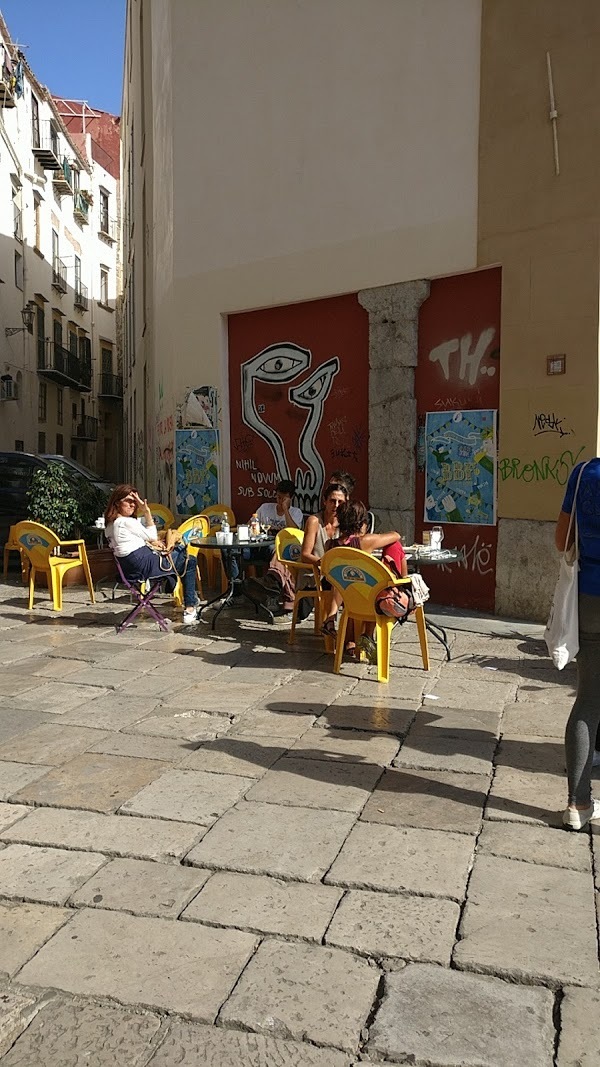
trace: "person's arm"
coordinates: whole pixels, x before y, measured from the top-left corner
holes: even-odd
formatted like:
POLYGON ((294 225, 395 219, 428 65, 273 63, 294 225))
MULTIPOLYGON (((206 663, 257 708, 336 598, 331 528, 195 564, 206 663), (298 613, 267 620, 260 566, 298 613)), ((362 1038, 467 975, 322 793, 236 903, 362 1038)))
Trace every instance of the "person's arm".
POLYGON ((302 562, 308 564, 320 564, 320 558, 314 554, 314 550, 319 524, 318 516, 310 515, 306 522, 302 547, 301 558, 302 562))
POLYGON ((400 534, 395 531, 390 531, 386 533, 374 534, 366 534, 361 536, 361 546, 362 550, 371 553, 377 549, 383 549, 390 545, 400 541, 400 534))
POLYGON ((569 524, 570 522, 570 512, 561 511, 558 518, 555 530, 555 544, 558 551, 562 553, 573 544, 574 538, 574 528, 575 524, 572 526, 568 544, 566 543, 569 524))
POLYGON ((285 527, 300 528, 298 524, 291 513, 291 497, 287 496, 282 502, 282 504, 285 520, 285 527))
POLYGON ((126 530, 135 537, 139 537, 148 542, 154 541, 158 540, 158 532, 156 527, 152 520, 152 516, 150 514, 150 521, 149 525, 145 525, 137 518, 122 517, 121 523, 121 527, 126 530))

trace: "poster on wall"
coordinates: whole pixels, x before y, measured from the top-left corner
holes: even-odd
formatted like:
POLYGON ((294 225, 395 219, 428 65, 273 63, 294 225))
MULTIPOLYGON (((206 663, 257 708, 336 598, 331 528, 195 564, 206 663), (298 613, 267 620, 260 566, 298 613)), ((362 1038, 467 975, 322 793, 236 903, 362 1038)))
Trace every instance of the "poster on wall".
POLYGON ((426 522, 478 525, 496 525, 496 411, 491 409, 427 412, 425 424, 425 487, 424 518, 426 522))
POLYGON ((190 427, 195 426, 208 429, 216 429, 218 416, 218 392, 214 386, 200 386, 187 392, 181 415, 181 425, 190 427))
POLYGON ((218 431, 214 429, 182 429, 175 432, 176 458, 176 510, 181 515, 194 515, 200 513, 207 507, 219 502, 218 451, 218 431))

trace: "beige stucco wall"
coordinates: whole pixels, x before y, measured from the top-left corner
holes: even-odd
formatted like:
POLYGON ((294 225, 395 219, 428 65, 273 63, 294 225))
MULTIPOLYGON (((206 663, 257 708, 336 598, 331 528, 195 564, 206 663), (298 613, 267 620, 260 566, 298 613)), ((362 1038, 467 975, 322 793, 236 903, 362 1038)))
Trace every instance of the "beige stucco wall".
MULTIPOLYGON (((255 0, 202 0, 144 0, 144 24, 151 23, 152 49, 143 51, 148 68, 152 56, 151 153, 147 139, 139 180, 146 180, 146 204, 152 203, 153 306, 138 350, 152 353, 151 405, 156 419, 159 390, 163 413, 182 400, 184 388, 215 383, 226 396, 226 336, 223 316, 230 312, 309 299, 475 267, 476 261, 480 0, 393 0, 255 0)), ((139 59, 136 33, 131 33, 135 59, 139 59)), ((134 236, 137 274, 140 239, 134 236)), ((131 0, 130 10, 138 12, 141 0, 131 0)))
POLYGON ((567 477, 577 458, 596 454, 598 441, 598 336, 600 139, 596 120, 600 93, 600 5, 594 0, 565 4, 560 0, 483 0, 479 206, 479 263, 502 262, 502 279, 499 517, 516 519, 555 520, 567 477), (555 174, 546 55, 550 52, 556 100, 560 174, 555 174), (565 353, 567 374, 554 377, 546 375, 547 356, 565 353))

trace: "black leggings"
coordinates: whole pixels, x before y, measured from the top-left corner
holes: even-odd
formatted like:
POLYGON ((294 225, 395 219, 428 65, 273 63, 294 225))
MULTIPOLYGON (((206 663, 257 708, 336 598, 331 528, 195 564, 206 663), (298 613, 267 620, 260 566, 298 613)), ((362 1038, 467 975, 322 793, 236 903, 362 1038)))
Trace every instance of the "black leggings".
POLYGON ((591 775, 594 747, 600 748, 600 596, 592 596, 579 593, 579 651, 577 657, 577 696, 566 727, 565 742, 569 798, 569 804, 588 807, 591 802, 591 775))

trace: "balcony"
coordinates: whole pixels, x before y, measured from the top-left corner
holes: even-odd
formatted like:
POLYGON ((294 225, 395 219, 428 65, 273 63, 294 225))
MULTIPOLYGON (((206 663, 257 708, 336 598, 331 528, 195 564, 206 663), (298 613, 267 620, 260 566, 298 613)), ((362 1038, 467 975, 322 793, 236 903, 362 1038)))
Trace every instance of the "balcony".
POLYGON ((38 360, 37 371, 39 376, 56 384, 69 387, 82 392, 89 392, 91 388, 91 365, 57 342, 45 341, 42 346, 38 343, 38 360))
POLYGON ((57 257, 54 257, 53 261, 52 278, 52 287, 63 294, 67 292, 67 268, 63 261, 57 257))
POLYGON ((15 239, 21 242, 23 241, 22 211, 16 207, 14 209, 14 235, 15 239))
POLYGON ((73 174, 72 169, 66 157, 64 157, 59 169, 54 171, 53 180, 53 184, 57 191, 62 195, 73 195, 73 174))
POLYGON ((95 442, 98 438, 98 419, 91 416, 80 416, 79 420, 74 428, 74 432, 73 437, 81 441, 90 441, 95 442))
POLYGON ((85 284, 76 282, 76 286, 74 296, 74 306, 82 310, 87 311, 89 308, 88 288, 85 284))
POLYGON ((74 200, 73 213, 76 220, 82 225, 87 225, 89 222, 89 212, 90 204, 88 194, 79 190, 74 193, 74 200))
POLYGON ((60 170, 62 165, 60 159, 59 152, 58 133, 52 126, 50 120, 40 123, 40 130, 34 130, 32 149, 32 153, 43 169, 55 171, 60 170))
POLYGON ((118 237, 118 223, 116 219, 110 218, 105 214, 100 214, 100 227, 98 232, 98 236, 111 244, 116 242, 118 237))
POLYGON ((14 108, 16 105, 14 90, 15 79, 11 71, 5 65, 0 75, 0 107, 9 108, 14 108))
POLYGON ((115 375, 111 373, 101 373, 98 393, 98 397, 103 400, 114 399, 122 400, 123 396, 123 379, 121 375, 115 375))

